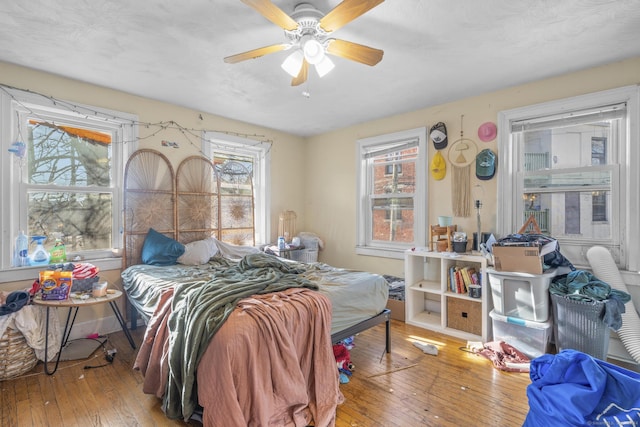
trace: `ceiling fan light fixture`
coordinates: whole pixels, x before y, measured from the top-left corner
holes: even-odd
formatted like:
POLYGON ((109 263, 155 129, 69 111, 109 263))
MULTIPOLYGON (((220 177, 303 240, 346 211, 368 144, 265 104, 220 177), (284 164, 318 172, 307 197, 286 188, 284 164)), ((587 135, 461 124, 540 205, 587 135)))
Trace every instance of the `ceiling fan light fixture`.
POLYGON ((325 55, 323 59, 318 63, 315 66, 316 71, 321 79, 323 77, 327 74, 335 67, 335 64, 325 55))
POLYGON ((318 40, 311 38, 303 41, 302 47, 304 54, 304 56, 308 63, 315 65, 321 62, 325 57, 325 51, 324 47, 318 40))
POLYGON ((300 49, 296 49, 285 59, 281 65, 282 69, 286 71, 290 76, 294 77, 298 76, 303 64, 304 56, 300 49))

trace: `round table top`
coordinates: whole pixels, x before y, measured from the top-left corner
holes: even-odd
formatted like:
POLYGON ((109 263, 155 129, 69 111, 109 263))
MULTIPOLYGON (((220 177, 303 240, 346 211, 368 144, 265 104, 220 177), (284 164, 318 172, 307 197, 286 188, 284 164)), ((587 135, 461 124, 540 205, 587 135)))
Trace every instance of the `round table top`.
POLYGON ((32 302, 37 305, 56 307, 76 307, 94 305, 114 301, 122 296, 122 291, 115 289, 109 289, 108 292, 113 292, 100 297, 94 297, 90 294, 83 294, 85 298, 79 297, 74 297, 75 294, 72 292, 70 297, 65 300, 42 300, 41 295, 37 293, 32 302))

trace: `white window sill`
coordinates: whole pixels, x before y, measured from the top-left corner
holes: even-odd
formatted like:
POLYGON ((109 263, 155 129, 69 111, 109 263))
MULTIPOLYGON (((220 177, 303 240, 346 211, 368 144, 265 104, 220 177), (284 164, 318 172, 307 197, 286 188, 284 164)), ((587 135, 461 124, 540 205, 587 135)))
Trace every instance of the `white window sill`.
MULTIPOLYGON (((16 282, 26 280, 34 280, 38 279, 39 272, 46 269, 46 266, 36 266, 32 267, 13 268, 0 271, 0 283, 16 282)), ((122 266, 122 257, 111 257, 113 258, 108 258, 87 260, 86 262, 93 264, 102 271, 116 270, 120 270, 122 266)))
POLYGON ((356 246, 355 250, 358 255, 374 256, 387 258, 400 259, 404 259, 404 253, 407 248, 400 248, 396 249, 388 248, 379 248, 368 246, 356 246))

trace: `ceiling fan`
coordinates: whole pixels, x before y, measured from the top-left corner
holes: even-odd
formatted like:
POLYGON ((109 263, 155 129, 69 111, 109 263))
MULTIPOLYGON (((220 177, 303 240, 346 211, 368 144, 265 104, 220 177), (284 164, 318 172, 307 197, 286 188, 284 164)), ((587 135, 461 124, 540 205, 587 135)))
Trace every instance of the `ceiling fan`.
POLYGON ((308 3, 298 4, 290 16, 269 0, 240 0, 244 3, 253 8, 267 19, 282 28, 288 41, 284 43, 267 46, 223 58, 226 63, 235 63, 284 50, 293 50, 282 63, 282 68, 293 77, 291 84, 295 87, 307 81, 309 65, 313 65, 321 78, 335 67, 326 54, 344 58, 371 66, 375 65, 384 57, 382 50, 343 40, 330 38, 330 34, 383 2, 385 0, 344 0, 325 15, 308 3))

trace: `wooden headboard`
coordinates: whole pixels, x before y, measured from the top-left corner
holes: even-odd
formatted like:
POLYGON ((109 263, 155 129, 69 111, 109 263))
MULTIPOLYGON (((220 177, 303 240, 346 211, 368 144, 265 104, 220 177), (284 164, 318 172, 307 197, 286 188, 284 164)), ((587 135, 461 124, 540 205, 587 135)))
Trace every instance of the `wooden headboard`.
POLYGON ((141 263, 140 253, 149 227, 184 244, 211 236, 217 229, 217 220, 211 216, 215 202, 216 178, 212 163, 204 157, 194 156, 186 158, 179 166, 175 174, 168 158, 161 153, 150 149, 137 150, 129 159, 125 169, 124 208, 124 239, 123 268, 141 263))

